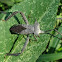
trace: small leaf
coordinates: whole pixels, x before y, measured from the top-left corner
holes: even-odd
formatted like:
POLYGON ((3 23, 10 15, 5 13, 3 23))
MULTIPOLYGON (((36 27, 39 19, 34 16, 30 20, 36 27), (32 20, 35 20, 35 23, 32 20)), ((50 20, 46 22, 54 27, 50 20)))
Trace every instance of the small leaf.
POLYGON ((8 5, 9 6, 15 5, 13 4, 15 3, 23 1, 21 0, 0 0, 1 3, 4 3, 8 5))
POLYGON ((39 62, 46 61, 44 62, 48 61, 52 61, 60 59, 62 59, 62 53, 53 53, 51 54, 47 54, 41 55, 37 61, 35 62, 39 62))

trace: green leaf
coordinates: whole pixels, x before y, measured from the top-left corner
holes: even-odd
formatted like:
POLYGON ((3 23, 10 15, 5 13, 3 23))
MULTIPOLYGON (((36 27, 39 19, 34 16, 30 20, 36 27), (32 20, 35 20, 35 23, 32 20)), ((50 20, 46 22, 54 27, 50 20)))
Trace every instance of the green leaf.
POLYGON ((61 42, 61 40, 57 39, 60 38, 61 39, 62 38, 62 35, 61 34, 62 34, 62 23, 61 26, 60 25, 58 31, 59 33, 55 32, 55 36, 57 36, 58 38, 55 38, 53 37, 51 39, 48 49, 51 49, 49 50, 51 54, 52 52, 55 52, 56 48, 58 48, 59 43, 61 42), (60 33, 60 34, 59 34, 60 33))
MULTIPOLYGON (((40 33, 40 38, 37 37, 38 41, 37 42, 33 41, 30 42, 27 46, 24 52, 23 52, 24 53, 20 55, 16 57, 17 56, 6 56, 6 58, 5 58, 4 57, 5 54, 9 52, 13 44, 17 37, 17 35, 11 34, 9 30, 11 26, 15 25, 13 24, 18 24, 17 19, 13 17, 11 18, 7 21, 5 22, 6 21, 0 21, 0 36, 1 34, 0 41, 0 46, 1 44, 0 51, 1 49, 0 54, 1 52, 0 56, 3 56, 1 57, 0 57, 0 61, 3 62, 3 60, 5 62, 35 62, 42 52, 45 50, 49 40, 50 36, 51 35, 43 34, 41 35, 40 33), (4 60, 3 59, 3 58, 5 59, 4 60)), ((24 0, 24 1, 20 3, 15 5, 9 10, 8 11, 8 12, 21 11, 24 13, 28 20, 29 24, 34 24, 35 20, 35 18, 36 18, 40 25, 40 27, 42 30, 46 30, 54 28, 54 27, 56 20, 55 21, 58 6, 59 2, 59 0, 48 0, 50 1, 46 0, 45 1, 43 0, 24 0), (29 14, 31 18, 28 18, 29 14)), ((25 38, 24 40, 23 35, 20 35, 17 41, 14 45, 14 47, 11 52, 12 53, 14 53, 21 52, 21 50, 25 42, 25 38)), ((19 15, 21 14, 17 14, 16 16, 19 20, 21 24, 24 24, 24 22, 21 16, 19 15)), ((4 16, 2 18, 3 20, 7 17, 5 16, 9 16, 7 13, 6 15, 4 14, 4 16)))
POLYGON ((13 4, 15 3, 23 1, 21 0, 0 0, 1 3, 4 3, 8 5, 9 6, 15 5, 13 4))
POLYGON ((1 3, 4 3, 10 6, 12 6, 14 4, 14 0, 0 0, 1 3))
POLYGON ((39 62, 46 61, 44 62, 50 61, 59 60, 57 59, 62 59, 62 53, 54 53, 52 54, 47 54, 41 55, 37 61, 35 62, 39 62))

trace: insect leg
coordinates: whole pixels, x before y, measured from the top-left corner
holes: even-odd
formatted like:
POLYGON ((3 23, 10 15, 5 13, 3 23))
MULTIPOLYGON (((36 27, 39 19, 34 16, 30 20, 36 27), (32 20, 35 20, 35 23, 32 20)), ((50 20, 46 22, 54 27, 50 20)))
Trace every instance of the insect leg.
MULTIPOLYGON (((36 39, 37 36, 33 34, 32 34, 34 37, 34 39, 29 39, 29 41, 37 41, 37 37, 36 39)), ((32 37, 31 35, 30 37, 32 37)))
POLYGON ((7 17, 5 21, 6 21, 19 12, 14 12, 9 16, 7 17))
POLYGON ((28 25, 29 24, 27 19, 25 15, 21 12, 19 13, 22 15, 24 22, 28 25))
POLYGON ((20 53, 17 53, 13 54, 7 53, 7 55, 16 56, 17 56, 23 53, 29 41, 29 37, 28 35, 25 43, 20 53))
POLYGON ((21 51, 22 54, 25 49, 29 41, 29 37, 27 37, 26 41, 21 51))
POLYGON ((36 42, 37 40, 37 39, 35 35, 34 36, 36 42))
POLYGON ((16 14, 19 13, 21 14, 23 19, 26 24, 28 24, 28 21, 25 15, 20 11, 17 11, 13 12, 10 16, 9 15, 7 19, 6 17, 6 20, 4 21, 6 21, 16 14))

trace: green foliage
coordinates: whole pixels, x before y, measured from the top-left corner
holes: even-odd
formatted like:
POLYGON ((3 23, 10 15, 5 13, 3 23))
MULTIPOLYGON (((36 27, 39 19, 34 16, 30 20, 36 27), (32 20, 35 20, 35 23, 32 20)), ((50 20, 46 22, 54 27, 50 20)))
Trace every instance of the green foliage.
POLYGON ((54 53, 52 54, 47 54, 41 55, 37 61, 35 62, 42 62, 42 61, 46 62, 49 61, 47 62, 52 61, 53 62, 55 60, 62 59, 62 53, 54 53))
POLYGON ((21 0, 0 0, 1 3, 4 3, 8 5, 9 6, 15 5, 13 4, 15 3, 23 1, 21 0))
MULTIPOLYGON (((30 42, 27 46, 24 52, 24 53, 19 56, 15 57, 16 56, 6 56, 6 58, 4 58, 5 54, 9 52, 14 42, 17 37, 17 35, 11 34, 9 30, 11 26, 15 25, 13 24, 18 24, 17 21, 17 19, 13 17, 11 18, 7 21, 6 22, 4 21, 0 21, 0 36, 1 34, 0 39, 0 47, 1 45, 0 50, 0 61, 3 62, 35 62, 38 58, 43 52, 46 48, 46 46, 47 46, 50 39, 50 35, 44 34, 40 34, 40 38, 37 37, 38 41, 37 42, 33 41, 30 42)), ((21 11, 24 13, 27 18, 29 22, 29 24, 34 24, 35 20, 35 18, 36 18, 40 25, 40 28, 45 31, 46 30, 53 29, 55 25, 56 19, 56 15, 59 2, 59 0, 44 0, 46 1, 42 0, 25 0, 20 3, 16 4, 9 10, 8 11, 8 12, 21 11), (29 14, 31 18, 28 18, 29 14)), ((23 37, 23 35, 20 35, 17 41, 14 46, 14 47, 11 52, 11 53, 15 53, 20 52, 24 44, 25 40, 23 37)), ((24 24, 24 22, 20 14, 18 14, 15 16, 19 19, 21 24, 24 24)), ((10 14, 5 14, 4 13, 2 18, 1 16, 2 14, 0 14, 0 19, 3 18, 1 19, 5 19, 7 15, 8 17, 9 15, 10 14)))
POLYGON ((0 2, 0 7, 2 10, 6 10, 5 9, 4 5, 0 2))

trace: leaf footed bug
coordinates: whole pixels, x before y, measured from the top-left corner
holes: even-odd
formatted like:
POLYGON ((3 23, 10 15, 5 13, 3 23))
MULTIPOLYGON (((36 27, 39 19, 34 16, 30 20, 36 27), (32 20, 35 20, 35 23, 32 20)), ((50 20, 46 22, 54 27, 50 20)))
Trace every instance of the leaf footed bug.
MULTIPOLYGON (((26 24, 23 24, 13 25, 10 29, 11 34, 21 34, 25 35, 26 33, 27 37, 27 38, 22 49, 20 53, 11 53, 13 54, 8 53, 5 55, 17 56, 21 54, 22 54, 26 47, 29 41, 29 34, 31 34, 38 35, 38 37, 40 33, 44 34, 48 34, 52 35, 52 36, 57 38, 61 40, 61 38, 59 38, 47 32, 54 30, 59 33, 56 29, 49 30, 45 31, 40 30, 40 26, 38 22, 37 23, 37 19, 33 25, 29 25, 28 21, 26 17, 22 12, 16 11, 14 12, 9 16, 7 16, 9 17, 5 19, 7 20, 4 21, 6 21, 16 14, 19 13, 20 13, 23 19, 26 24)), ((4 11, 4 13, 5 13, 5 12, 4 11)), ((60 34, 61 36, 61 33, 60 34)))

